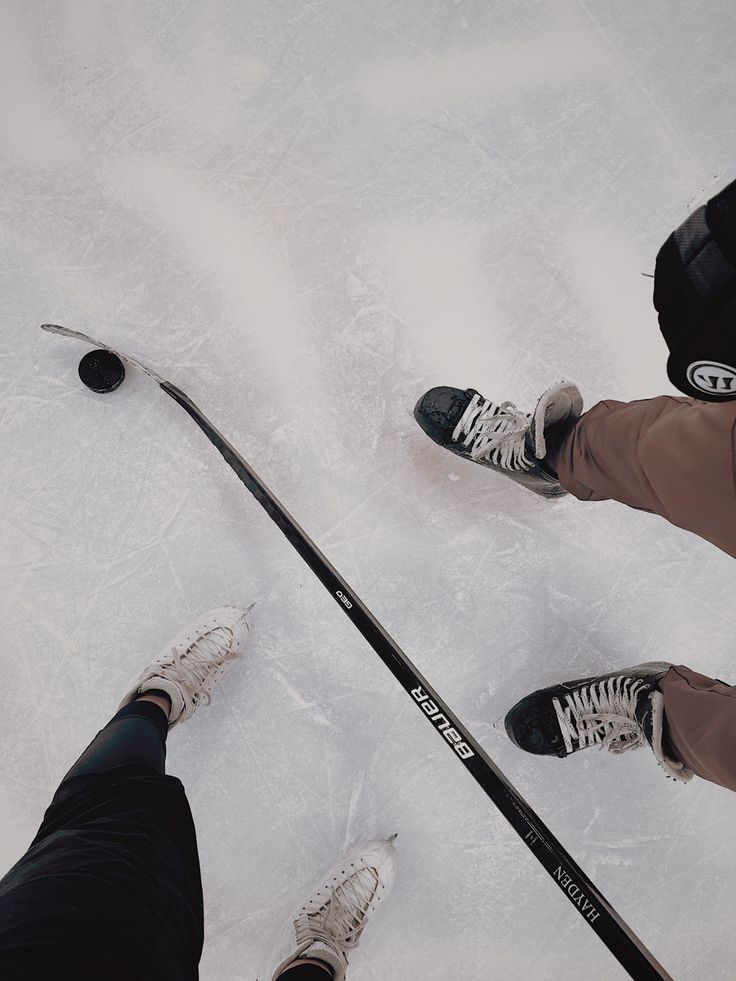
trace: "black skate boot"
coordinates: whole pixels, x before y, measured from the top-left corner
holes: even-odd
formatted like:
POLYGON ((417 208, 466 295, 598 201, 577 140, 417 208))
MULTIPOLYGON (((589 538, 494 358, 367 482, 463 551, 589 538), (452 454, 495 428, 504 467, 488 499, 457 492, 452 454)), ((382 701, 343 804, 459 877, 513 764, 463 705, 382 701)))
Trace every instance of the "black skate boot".
POLYGON ((566 682, 533 692, 514 705, 505 716, 504 727, 511 741, 522 750, 539 755, 564 757, 591 746, 606 747, 609 752, 621 753, 648 745, 668 776, 684 781, 691 780, 692 772, 676 758, 668 742, 664 728, 664 702, 658 684, 672 665, 665 662, 649 662, 607 674, 566 682))
POLYGON ((437 387, 426 392, 417 403, 414 412, 417 422, 432 440, 454 453, 502 473, 536 493, 547 498, 563 497, 567 492, 560 484, 557 474, 544 460, 547 450, 545 435, 553 427, 560 427, 578 418, 582 414, 583 402, 577 386, 568 382, 561 382, 546 391, 539 400, 533 414, 522 412, 510 402, 493 403, 473 389, 462 390, 450 387, 437 387))

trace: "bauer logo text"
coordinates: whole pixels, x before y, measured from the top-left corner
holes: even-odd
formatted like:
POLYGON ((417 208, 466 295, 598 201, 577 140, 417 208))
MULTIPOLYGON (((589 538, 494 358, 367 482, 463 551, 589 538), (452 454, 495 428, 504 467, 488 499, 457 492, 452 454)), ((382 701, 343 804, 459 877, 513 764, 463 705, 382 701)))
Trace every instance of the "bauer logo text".
POLYGON ((435 701, 419 686, 411 691, 412 695, 430 719, 447 740, 460 758, 467 759, 475 755, 473 751, 457 730, 440 710, 435 701))

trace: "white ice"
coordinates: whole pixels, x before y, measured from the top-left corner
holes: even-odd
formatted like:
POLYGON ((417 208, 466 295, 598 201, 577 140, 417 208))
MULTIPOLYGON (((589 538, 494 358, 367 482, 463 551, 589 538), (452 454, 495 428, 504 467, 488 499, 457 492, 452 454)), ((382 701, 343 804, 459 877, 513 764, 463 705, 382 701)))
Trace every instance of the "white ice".
POLYGON ((187 787, 198 829, 207 907, 203 981, 252 980, 265 948, 323 869, 359 839, 399 832, 397 888, 351 960, 350 981, 622 978, 623 971, 534 860, 314 577, 180 408, 138 373, 111 397, 90 394, 75 375, 82 345, 38 331, 45 320, 78 327, 141 358, 192 395, 262 475, 671 974, 687 981, 731 979, 736 881, 736 797, 711 784, 667 782, 646 752, 616 758, 592 751, 563 762, 525 757, 491 726, 518 697, 546 683, 652 659, 684 663, 716 677, 733 678, 735 564, 713 547, 655 517, 611 503, 549 502, 433 446, 411 419, 416 397, 435 383, 471 386, 529 409, 544 388, 563 377, 578 381, 588 403, 672 393, 651 298, 653 256, 690 208, 735 177, 736 8, 719 0, 542 0, 356 0, 145 2, 6 0, 0 6, 0 164, 2 168, 0 381, 3 688, 0 754, 0 873, 27 848, 60 776, 111 714, 130 679, 193 615, 224 602, 257 603, 249 654, 216 693, 214 704, 170 735, 169 768, 187 787))

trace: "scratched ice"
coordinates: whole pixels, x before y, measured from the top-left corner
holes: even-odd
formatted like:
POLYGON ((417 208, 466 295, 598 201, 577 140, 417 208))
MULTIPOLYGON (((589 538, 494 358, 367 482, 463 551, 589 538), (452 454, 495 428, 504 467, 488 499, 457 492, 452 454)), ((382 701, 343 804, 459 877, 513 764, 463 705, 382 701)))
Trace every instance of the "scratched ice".
POLYGON ((647 277, 658 246, 697 201, 734 177, 735 8, 721 2, 463 0, 141 3, 34 2, 0 4, 0 164, 2 168, 0 385, 3 669, 0 872, 27 847, 61 774, 111 713, 131 676, 192 616, 221 602, 257 603, 249 655, 195 719, 171 734, 169 764, 188 789, 199 832, 207 919, 203 981, 252 979, 262 951, 323 868, 356 840, 399 831, 396 891, 352 958, 350 979, 619 979, 623 972, 534 861, 331 599, 182 411, 138 373, 107 398, 83 390, 75 374, 81 347, 37 330, 47 320, 86 330, 136 355, 191 394, 267 481, 650 948, 678 979, 730 978, 736 882, 735 798, 711 785, 667 783, 646 752, 615 758, 591 752, 561 763, 523 756, 491 727, 515 699, 542 683, 659 658, 732 679, 734 564, 713 548, 651 516, 608 503, 546 502, 433 446, 411 420, 412 403, 431 384, 470 385, 528 408, 547 385, 563 377, 578 381, 588 403, 670 393, 647 277))

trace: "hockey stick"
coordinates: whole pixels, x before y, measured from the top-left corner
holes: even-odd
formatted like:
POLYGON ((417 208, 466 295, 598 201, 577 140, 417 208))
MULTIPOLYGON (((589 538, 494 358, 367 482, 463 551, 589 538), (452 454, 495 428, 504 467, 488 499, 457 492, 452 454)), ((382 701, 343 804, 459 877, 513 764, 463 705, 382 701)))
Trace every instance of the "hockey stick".
POLYGON ((247 463, 186 394, 138 361, 82 333, 55 325, 45 324, 41 328, 52 333, 75 338, 112 352, 125 361, 141 369, 189 414, 337 602, 433 726, 441 733, 450 749, 463 763, 537 859, 630 976, 638 981, 671 978, 526 802, 340 575, 247 463))

